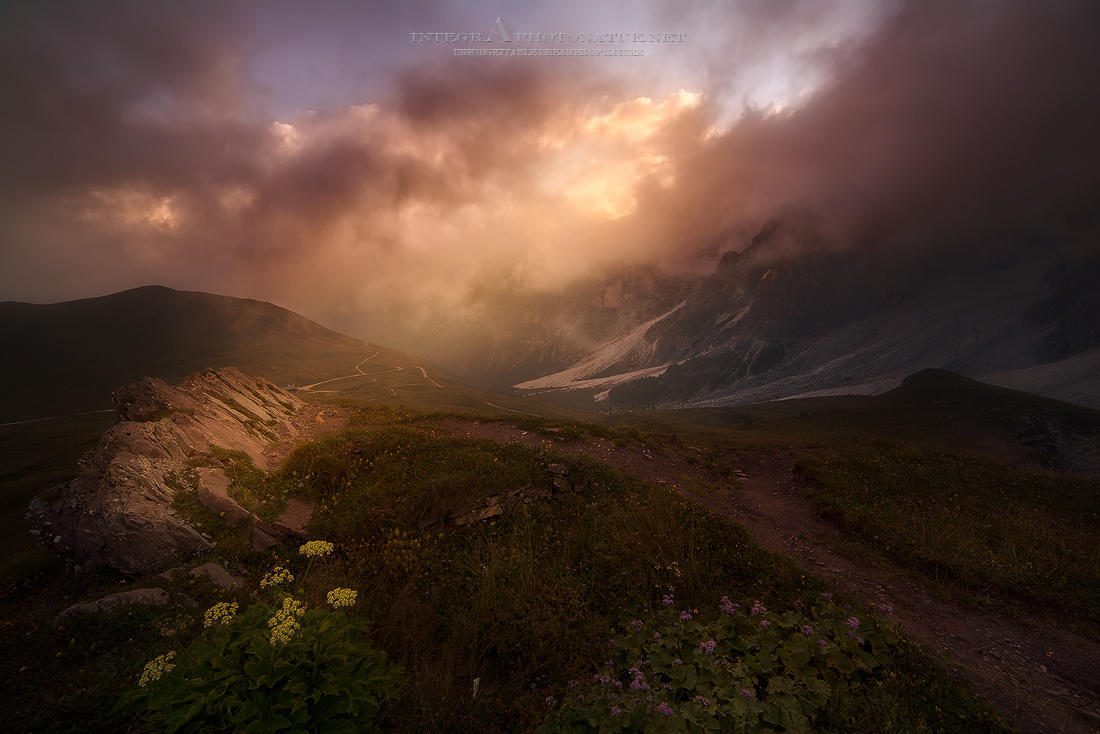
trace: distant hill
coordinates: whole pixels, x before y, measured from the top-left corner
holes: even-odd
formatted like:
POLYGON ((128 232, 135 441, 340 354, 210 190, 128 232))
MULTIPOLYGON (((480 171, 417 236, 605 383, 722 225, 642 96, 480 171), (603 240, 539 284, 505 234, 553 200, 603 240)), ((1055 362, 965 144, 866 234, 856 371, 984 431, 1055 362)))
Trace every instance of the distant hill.
POLYGON ((333 331, 291 311, 266 302, 149 286, 100 297, 43 305, 14 302, 0 302, 0 339, 6 358, 0 362, 0 423, 111 407, 110 392, 122 384, 150 375, 174 382, 204 367, 236 366, 280 384, 304 384, 351 372, 355 362, 368 355, 368 343, 333 331))
POLYGON ((953 450, 974 451, 1004 458, 1029 460, 1071 471, 1100 475, 1100 411, 1037 395, 986 384, 946 370, 927 368, 907 377, 899 386, 880 395, 837 395, 787 399, 733 408, 714 407, 618 413, 611 422, 647 430, 701 431, 713 437, 815 444, 822 441, 858 442, 886 440, 933 445, 953 450))

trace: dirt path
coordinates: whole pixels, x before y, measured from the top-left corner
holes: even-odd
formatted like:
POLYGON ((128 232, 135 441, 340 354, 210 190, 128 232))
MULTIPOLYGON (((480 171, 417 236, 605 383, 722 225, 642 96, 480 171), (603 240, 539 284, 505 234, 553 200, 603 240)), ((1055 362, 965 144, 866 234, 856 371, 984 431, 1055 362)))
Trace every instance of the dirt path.
MULTIPOLYGON (((313 391, 317 386, 337 381, 365 376, 368 376, 373 373, 363 372, 362 365, 376 356, 380 353, 376 351, 359 362, 354 366, 355 372, 350 374, 331 378, 307 385, 301 386, 299 389, 305 392, 313 391)), ((315 391, 318 392, 329 392, 327 391, 315 391)), ((398 370, 402 369, 399 366, 398 370)))
POLYGON ((1057 618, 1032 615, 1024 618, 991 608, 977 610, 934 597, 913 580, 844 554, 845 538, 835 525, 820 516, 802 484, 793 473, 789 457, 758 458, 742 467, 745 476, 737 489, 705 498, 703 503, 745 525, 761 544, 790 556, 804 568, 826 578, 844 590, 869 602, 890 601, 902 628, 915 639, 937 651, 1024 732, 1100 732, 1100 643, 1062 629, 1057 618))
MULTIPOLYGON (((693 495, 701 503, 743 525, 760 545, 789 556, 804 569, 870 604, 889 601, 905 634, 937 652, 1024 733, 1086 734, 1100 731, 1100 643, 1060 628, 1057 620, 1036 615, 1024 619, 994 609, 976 610, 934 597, 912 580, 839 551, 849 545, 836 526, 821 517, 792 470, 791 457, 778 454, 748 459, 740 468, 742 475, 737 487, 718 485, 719 490, 693 495)), ((713 481, 695 464, 673 451, 657 453, 596 438, 593 442, 562 441, 551 434, 527 431, 506 423, 482 423, 453 420, 440 424, 454 435, 536 445, 551 445, 556 449, 604 460, 645 480, 681 489, 699 479, 713 481)))

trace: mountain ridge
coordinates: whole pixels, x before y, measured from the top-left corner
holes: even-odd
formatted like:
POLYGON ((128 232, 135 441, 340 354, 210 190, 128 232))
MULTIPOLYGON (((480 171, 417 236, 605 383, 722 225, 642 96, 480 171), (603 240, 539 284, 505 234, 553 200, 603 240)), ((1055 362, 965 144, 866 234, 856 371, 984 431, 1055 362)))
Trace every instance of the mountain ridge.
POLYGON ((11 421, 111 407, 107 397, 117 385, 152 376, 174 382, 204 367, 238 366, 280 384, 314 381, 342 373, 365 355, 370 343, 334 331, 292 311, 266 302, 155 286, 144 286, 103 296, 49 304, 34 304, 11 301, 0 303, 0 341, 16 358, 0 364, 0 382, 10 387, 0 395, 0 421, 11 421))
POLYGON ((797 219, 767 224, 739 250, 726 251, 710 274, 695 281, 681 306, 646 327, 626 360, 600 373, 601 384, 566 379, 625 337, 617 333, 573 363, 549 375, 535 376, 514 385, 522 394, 587 390, 605 410, 729 406, 811 395, 879 393, 899 384, 907 376, 923 368, 945 368, 968 376, 1100 408, 1100 308, 1089 284, 1100 275, 1100 257, 1085 248, 1055 247, 1041 256, 1029 255, 1020 243, 981 242, 970 247, 941 245, 936 251, 847 248, 822 240, 808 222, 797 219))

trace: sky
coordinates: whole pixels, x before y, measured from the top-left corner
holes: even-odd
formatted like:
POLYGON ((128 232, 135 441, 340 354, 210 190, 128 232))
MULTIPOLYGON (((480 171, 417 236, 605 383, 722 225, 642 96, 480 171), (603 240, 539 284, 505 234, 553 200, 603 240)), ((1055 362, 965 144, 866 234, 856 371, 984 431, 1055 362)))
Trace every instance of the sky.
POLYGON ((486 292, 553 291, 627 263, 702 274, 769 220, 795 213, 811 215, 823 235, 811 246, 916 248, 1009 232, 1063 233, 1096 211, 1100 177, 1100 5, 1090 0, 731 0, 727 2, 363 2, 15 2, 0 7, 0 300, 47 302, 100 295, 149 283, 272 301, 354 335, 400 346, 410 336, 456 316, 475 318, 486 292))

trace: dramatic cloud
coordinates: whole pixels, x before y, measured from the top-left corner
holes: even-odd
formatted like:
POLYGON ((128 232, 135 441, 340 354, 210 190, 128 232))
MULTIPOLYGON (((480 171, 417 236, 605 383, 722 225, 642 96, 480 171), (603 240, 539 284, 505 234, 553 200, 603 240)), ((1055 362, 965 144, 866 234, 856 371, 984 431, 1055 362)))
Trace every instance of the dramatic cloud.
POLYGON ((9 101, 0 133, 0 297, 42 301, 91 295, 150 282, 269 299, 363 336, 400 343, 446 318, 477 311, 486 294, 559 288, 615 263, 650 263, 673 269, 703 269, 767 220, 793 212, 810 216, 836 246, 916 247, 1013 231, 1064 233, 1095 211, 1100 184, 1098 7, 1092 2, 906 3, 838 2, 667 3, 619 14, 592 4, 529 11, 411 2, 392 12, 370 3, 328 3, 306 13, 300 4, 73 5, 14 4, 0 11, 0 94, 9 101), (522 30, 663 30, 688 32, 686 44, 651 49, 640 59, 453 57, 449 45, 410 44, 410 31, 488 30, 498 14, 522 30))
POLYGON ((1100 49, 1092 40, 1100 22, 1095 3, 921 3, 904 7, 864 43, 838 49, 828 58, 828 81, 800 105, 777 113, 748 112, 721 134, 686 150, 677 165, 679 185, 645 202, 650 215, 638 231, 691 243, 722 241, 723 234, 790 212, 812 213, 832 236, 844 242, 917 245, 1018 231, 1058 236, 1073 219, 1095 212, 1100 185, 1100 141, 1093 132, 1100 123, 1100 96, 1095 92, 1100 49))

